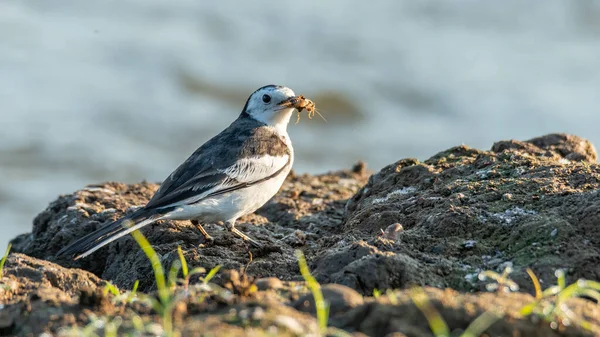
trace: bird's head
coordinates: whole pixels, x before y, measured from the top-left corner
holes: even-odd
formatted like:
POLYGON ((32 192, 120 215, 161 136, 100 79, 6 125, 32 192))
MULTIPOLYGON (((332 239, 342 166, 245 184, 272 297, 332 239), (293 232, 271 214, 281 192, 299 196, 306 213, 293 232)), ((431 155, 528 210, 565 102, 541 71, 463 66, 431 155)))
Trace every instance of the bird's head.
POLYGON ((293 111, 296 107, 294 103, 296 97, 294 91, 284 86, 268 85, 257 90, 250 95, 242 112, 242 116, 248 118, 252 118, 282 131, 285 131, 292 115, 293 111))

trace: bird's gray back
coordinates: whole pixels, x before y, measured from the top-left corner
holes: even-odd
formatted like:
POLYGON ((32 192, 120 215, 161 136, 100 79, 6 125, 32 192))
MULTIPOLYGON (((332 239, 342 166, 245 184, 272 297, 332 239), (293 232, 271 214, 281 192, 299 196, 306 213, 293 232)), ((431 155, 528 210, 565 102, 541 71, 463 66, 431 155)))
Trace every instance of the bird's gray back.
POLYGON ((235 164, 239 159, 266 155, 277 156, 292 155, 291 150, 286 143, 275 130, 253 119, 239 117, 230 126, 201 146, 164 181, 158 190, 146 206, 146 208, 161 207, 164 201, 179 188, 194 179, 202 178, 202 183, 208 187, 211 183, 218 184, 223 178, 221 172, 235 164))

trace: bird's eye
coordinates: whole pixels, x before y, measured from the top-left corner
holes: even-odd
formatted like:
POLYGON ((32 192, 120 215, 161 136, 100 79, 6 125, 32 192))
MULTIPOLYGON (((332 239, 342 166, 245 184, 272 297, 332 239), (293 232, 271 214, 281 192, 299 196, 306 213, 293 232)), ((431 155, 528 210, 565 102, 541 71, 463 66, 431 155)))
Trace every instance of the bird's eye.
POLYGON ((265 95, 262 96, 262 101, 265 103, 269 103, 271 100, 271 96, 265 94, 265 95))

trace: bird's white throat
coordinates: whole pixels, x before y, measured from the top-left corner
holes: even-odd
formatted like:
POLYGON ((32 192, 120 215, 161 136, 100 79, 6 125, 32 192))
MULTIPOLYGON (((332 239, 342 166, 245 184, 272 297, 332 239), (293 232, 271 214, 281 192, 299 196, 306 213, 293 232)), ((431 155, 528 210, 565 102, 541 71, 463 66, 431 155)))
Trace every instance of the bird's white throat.
POLYGON ((255 119, 260 122, 264 123, 269 126, 273 127, 279 133, 283 135, 287 134, 287 127, 289 123, 294 110, 294 108, 287 108, 281 110, 273 111, 271 115, 265 111, 256 114, 250 113, 251 117, 255 119))

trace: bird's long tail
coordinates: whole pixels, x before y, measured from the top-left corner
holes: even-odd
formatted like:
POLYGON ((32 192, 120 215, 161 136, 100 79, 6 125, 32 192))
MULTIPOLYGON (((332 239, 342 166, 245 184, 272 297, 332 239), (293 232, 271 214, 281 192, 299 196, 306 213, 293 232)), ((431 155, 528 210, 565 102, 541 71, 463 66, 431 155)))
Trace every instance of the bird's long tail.
POLYGON ((125 216, 111 223, 100 228, 73 242, 59 251, 56 256, 75 256, 74 260, 85 257, 106 245, 124 236, 133 231, 151 223, 161 219, 163 215, 143 208, 127 216, 125 216))

